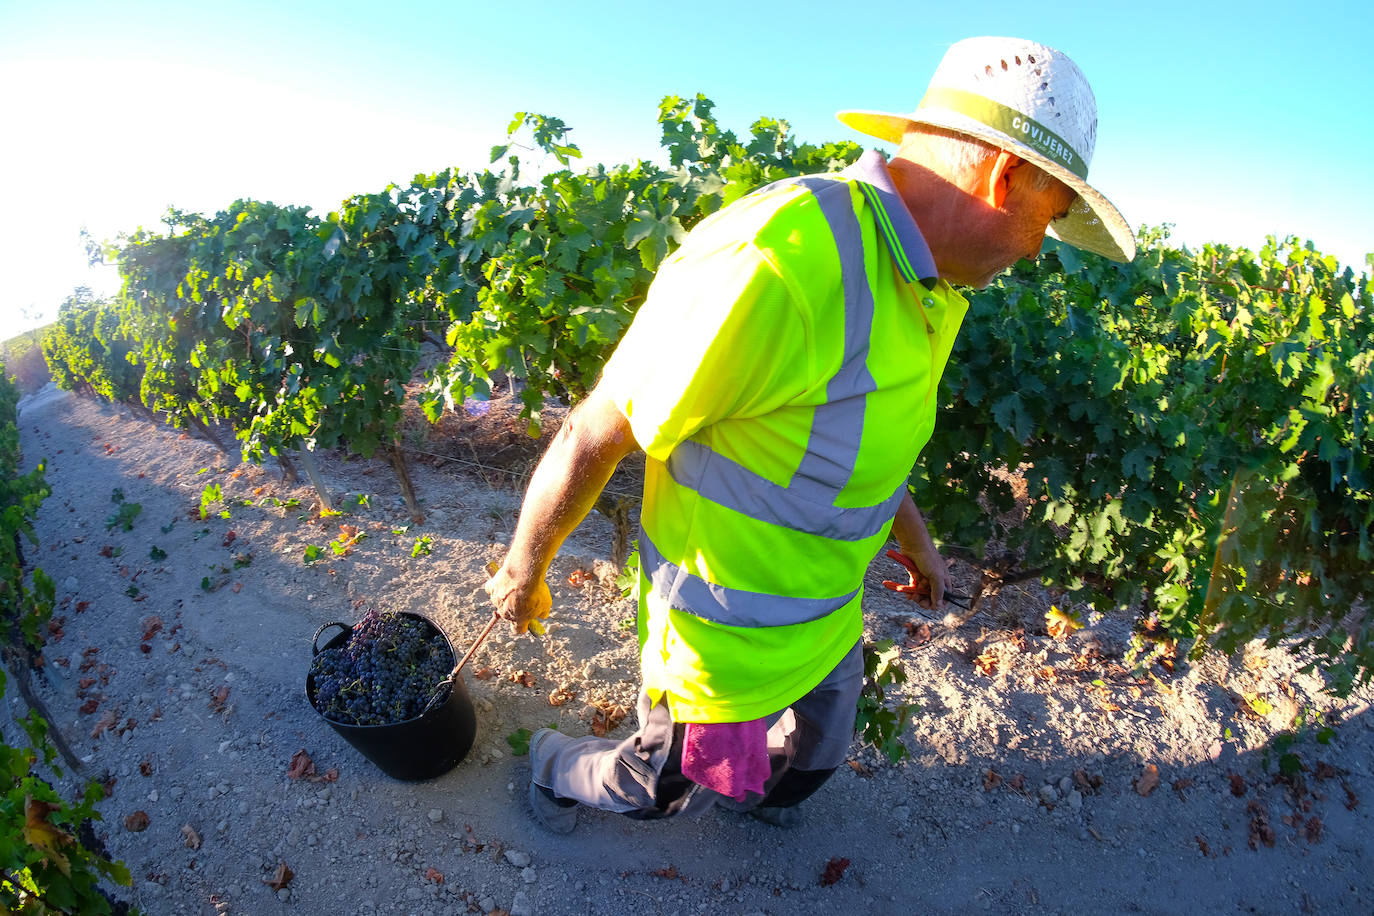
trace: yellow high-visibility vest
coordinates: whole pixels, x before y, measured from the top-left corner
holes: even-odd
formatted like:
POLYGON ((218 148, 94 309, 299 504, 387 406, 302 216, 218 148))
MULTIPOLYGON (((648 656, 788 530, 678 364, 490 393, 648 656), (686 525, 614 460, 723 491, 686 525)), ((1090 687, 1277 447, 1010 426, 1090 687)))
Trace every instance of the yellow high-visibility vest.
POLYGON ((648 457, 639 546, 641 564, 639 635, 643 684, 653 699, 666 695, 675 721, 745 722, 778 711, 816 686, 862 635, 861 602, 865 568, 885 542, 915 460, 933 430, 938 383, 968 303, 936 275, 932 257, 877 153, 870 153, 843 173, 788 180, 760 189, 700 223, 658 272, 648 298, 604 371, 601 384, 624 413, 648 457))

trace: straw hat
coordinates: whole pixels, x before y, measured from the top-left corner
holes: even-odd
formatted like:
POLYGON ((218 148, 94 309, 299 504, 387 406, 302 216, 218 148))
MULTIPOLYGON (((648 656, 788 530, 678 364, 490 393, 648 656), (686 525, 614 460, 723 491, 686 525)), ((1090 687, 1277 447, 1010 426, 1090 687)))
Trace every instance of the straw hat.
POLYGON ((1087 183, 1088 167, 1094 150, 1097 121, 1095 98, 1082 72, 1064 53, 1027 40, 996 37, 976 37, 957 42, 945 54, 916 110, 909 114, 846 110, 836 115, 843 123, 861 132, 898 144, 912 124, 927 124, 969 135, 1030 161, 1071 187, 1079 195, 1067 217, 1051 222, 1046 234, 1117 261, 1131 261, 1136 249, 1132 231, 1116 207, 1087 183))

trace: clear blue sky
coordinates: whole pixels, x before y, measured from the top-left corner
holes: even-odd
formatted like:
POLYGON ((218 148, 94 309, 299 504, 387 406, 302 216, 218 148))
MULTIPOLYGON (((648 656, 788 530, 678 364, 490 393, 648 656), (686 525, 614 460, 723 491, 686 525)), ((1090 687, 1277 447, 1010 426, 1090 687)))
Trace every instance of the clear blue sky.
POLYGON ((1294 2, 1016 3, 901 3, 876 0, 861 4, 644 3, 300 2, 191 3, 0 0, 0 167, 8 210, 0 224, 0 340, 52 316, 78 283, 113 293, 112 277, 87 270, 78 232, 84 225, 99 240, 157 222, 168 206, 213 213, 241 196, 331 210, 342 198, 447 167, 480 168, 514 112, 531 109, 565 119, 590 163, 657 156, 656 106, 663 95, 707 94, 724 125, 742 134, 758 115, 786 118, 802 141, 865 140, 833 119, 841 107, 910 111, 946 47, 969 34, 1018 35, 1058 47, 1075 59, 1094 86, 1099 108, 1098 145, 1089 178, 1135 225, 1173 223, 1175 241, 1258 246, 1266 234, 1299 235, 1358 270, 1374 246, 1374 172, 1371 168, 1374 7, 1367 0, 1294 2))

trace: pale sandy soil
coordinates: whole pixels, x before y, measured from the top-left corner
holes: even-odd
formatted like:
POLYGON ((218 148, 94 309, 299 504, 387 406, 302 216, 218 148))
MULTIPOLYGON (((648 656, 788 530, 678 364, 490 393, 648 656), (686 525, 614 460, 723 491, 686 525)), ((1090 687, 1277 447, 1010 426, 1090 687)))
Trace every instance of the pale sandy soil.
MULTIPOLYGON (((911 607, 875 586, 896 569, 875 560, 867 606, 869 637, 912 641, 901 657, 911 679, 899 698, 918 703, 906 761, 893 766, 856 743, 851 762, 807 805, 804 825, 785 831, 721 810, 692 821, 642 822, 585 811, 575 834, 553 838, 532 823, 523 799, 529 770, 506 736, 551 723, 582 734, 601 710, 632 702, 636 684, 631 604, 602 583, 613 527, 595 514, 577 532, 554 567, 555 614, 546 638, 492 636, 473 664, 490 678, 468 677, 478 714, 477 746, 457 768, 432 782, 392 781, 337 735, 306 702, 303 689, 315 629, 330 620, 353 621, 370 605, 428 615, 464 650, 488 617, 482 567, 503 553, 520 497, 500 470, 518 459, 484 460, 454 425, 407 434, 410 447, 487 466, 441 461, 412 467, 427 519, 411 525, 389 466, 326 454, 322 470, 336 495, 367 494, 370 505, 320 521, 312 489, 283 484, 277 471, 224 460, 213 447, 115 408, 55 392, 25 400, 20 422, 27 463, 46 458, 51 489, 29 558, 57 580, 59 605, 40 692, 84 765, 83 775, 112 783, 97 833, 135 877, 118 895, 150 914, 444 914, 504 909, 522 913, 1207 913, 1369 912, 1374 893, 1370 822, 1374 728, 1369 691, 1337 704, 1283 652, 1254 647, 1241 659, 1210 659, 1179 675, 1136 681, 1120 665, 1129 622, 1109 619, 1061 641, 1045 634, 1046 595, 1036 586, 1005 594, 962 627, 910 634, 911 607), (1277 735, 1319 714, 1335 726, 1326 745, 1307 727, 1292 748, 1304 770, 1279 779, 1277 735), (116 488, 142 509, 129 532, 107 529, 116 488), (191 518, 209 483, 221 485, 230 517, 191 518), (335 782, 289 777, 292 759, 302 749, 335 782), (342 558, 327 548, 347 524, 368 535, 342 558), (820 883, 828 862, 849 860, 837 883, 820 883), (283 862, 295 874, 283 891, 268 884, 283 862), (420 536, 433 538, 429 556, 410 556, 420 536), (577 698, 554 707, 548 697, 560 687, 577 698), (320 561, 304 563, 308 545, 326 548, 320 561), (147 829, 125 825, 140 810, 147 829), (1246 696, 1273 707, 1260 716, 1246 696)), ((8 736, 16 706, 12 697, 1 720, 8 736)))

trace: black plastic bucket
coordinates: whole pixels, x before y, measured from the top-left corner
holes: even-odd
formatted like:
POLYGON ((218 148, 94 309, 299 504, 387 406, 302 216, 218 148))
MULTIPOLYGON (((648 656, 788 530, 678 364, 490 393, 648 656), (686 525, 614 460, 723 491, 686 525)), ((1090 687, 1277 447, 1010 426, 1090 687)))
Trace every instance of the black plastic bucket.
MULTIPOLYGON (((461 673, 452 684, 444 688, 446 694, 437 699, 420 715, 402 722, 370 726, 344 724, 320 715, 340 736, 392 778, 408 781, 426 780, 439 776, 456 766, 472 747, 476 731, 475 712, 461 673)), ((351 635, 352 627, 341 622, 330 622, 320 626, 314 635, 313 648, 315 656, 326 649, 341 647, 351 635), (331 627, 339 627, 343 630, 322 647, 318 641, 322 632, 331 627)), ((308 671, 306 681, 306 697, 316 712, 314 675, 308 671)), ((422 615, 400 612, 405 616, 423 622, 433 633, 444 634, 422 615)), ((443 636, 452 658, 452 643, 443 636)))

